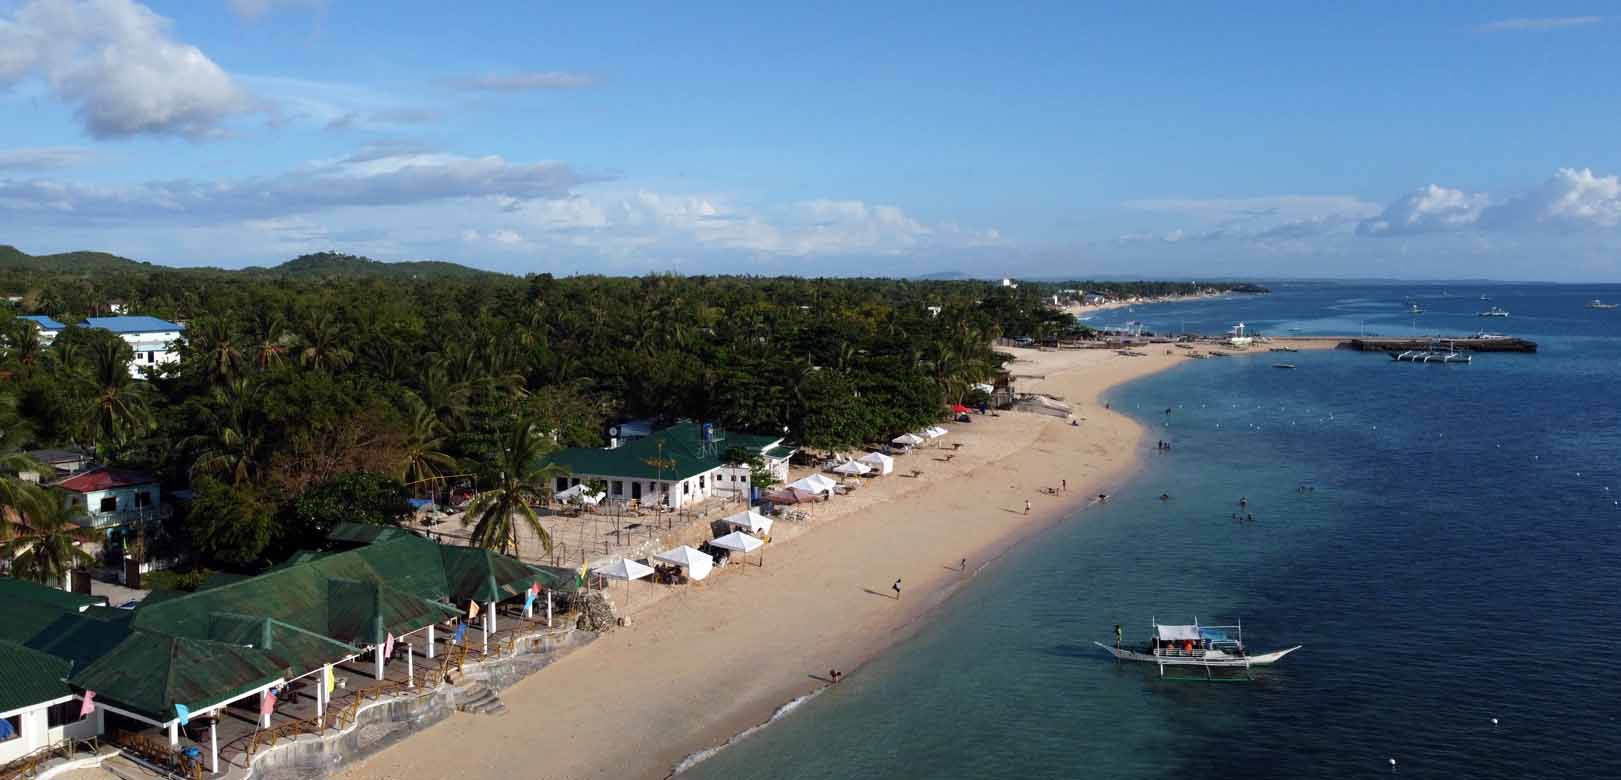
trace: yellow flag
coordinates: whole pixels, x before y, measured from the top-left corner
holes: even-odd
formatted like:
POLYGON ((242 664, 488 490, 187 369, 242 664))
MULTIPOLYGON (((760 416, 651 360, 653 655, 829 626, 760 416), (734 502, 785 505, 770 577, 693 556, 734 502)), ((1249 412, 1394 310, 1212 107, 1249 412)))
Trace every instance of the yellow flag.
POLYGON ((475 619, 478 617, 480 609, 476 600, 470 600, 468 612, 469 620, 475 619))
POLYGON ((324 684, 326 693, 331 694, 335 688, 335 677, 331 666, 329 665, 324 667, 324 684))

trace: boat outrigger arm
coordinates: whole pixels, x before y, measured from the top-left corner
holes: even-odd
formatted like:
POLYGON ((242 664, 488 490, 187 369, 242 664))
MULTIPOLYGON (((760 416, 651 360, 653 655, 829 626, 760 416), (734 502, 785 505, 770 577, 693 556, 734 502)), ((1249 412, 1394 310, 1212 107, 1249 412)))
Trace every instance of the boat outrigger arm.
POLYGON ((1213 669, 1227 668, 1248 670, 1252 667, 1270 665, 1302 647, 1297 646, 1262 654, 1251 654, 1244 648, 1241 624, 1228 626, 1172 625, 1162 625, 1155 621, 1153 639, 1147 643, 1131 647, 1119 645, 1112 646, 1099 642, 1094 642, 1118 660, 1158 664, 1162 676, 1166 666, 1186 666, 1213 669))

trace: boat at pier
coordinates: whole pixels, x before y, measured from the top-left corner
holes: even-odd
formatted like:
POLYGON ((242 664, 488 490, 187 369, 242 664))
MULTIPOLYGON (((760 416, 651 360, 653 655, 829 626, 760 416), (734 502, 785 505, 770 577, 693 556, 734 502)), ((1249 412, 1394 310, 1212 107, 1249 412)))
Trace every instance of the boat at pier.
POLYGON ((1407 350, 1392 354, 1392 360, 1399 362, 1430 363, 1439 363, 1443 364, 1460 363, 1467 364, 1472 362, 1472 356, 1467 352, 1460 352, 1456 350, 1454 343, 1449 342, 1446 348, 1442 349, 1439 341, 1431 341, 1427 349, 1407 350))
POLYGON ((1153 638, 1139 645, 1126 645, 1121 642, 1121 634, 1117 625, 1116 643, 1112 646, 1099 642, 1094 642, 1118 660, 1157 664, 1162 677, 1167 666, 1203 668, 1208 679, 1214 669, 1242 670, 1247 674, 1253 667, 1273 664, 1302 646, 1297 646, 1262 654, 1251 655, 1244 645, 1241 622, 1228 626, 1200 626, 1196 620, 1192 625, 1164 625, 1153 622, 1153 638))

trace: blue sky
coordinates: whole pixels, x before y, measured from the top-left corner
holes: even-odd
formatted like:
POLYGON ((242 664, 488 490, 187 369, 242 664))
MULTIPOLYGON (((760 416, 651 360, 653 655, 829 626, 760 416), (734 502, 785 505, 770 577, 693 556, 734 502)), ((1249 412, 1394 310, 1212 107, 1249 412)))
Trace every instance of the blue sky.
POLYGON ((391 260, 431 257, 513 272, 908 274, 948 270, 1032 276, 1406 276, 1616 281, 1621 274, 1621 86, 1621 14, 1610 4, 1251 4, 1102 8, 1073 3, 971 8, 961 4, 667 4, 602 8, 530 3, 361 2, 357 0, 0 0, 0 240, 36 253, 93 247, 163 263, 236 266, 277 262, 303 252, 334 248, 391 260))

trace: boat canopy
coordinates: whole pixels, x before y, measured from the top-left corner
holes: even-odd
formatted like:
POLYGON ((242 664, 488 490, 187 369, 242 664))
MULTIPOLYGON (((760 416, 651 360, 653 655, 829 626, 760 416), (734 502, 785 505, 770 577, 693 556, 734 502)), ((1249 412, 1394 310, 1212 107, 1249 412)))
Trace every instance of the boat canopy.
POLYGON ((1156 625, 1156 639, 1163 641, 1198 641, 1202 639, 1200 629, 1197 625, 1156 625))

